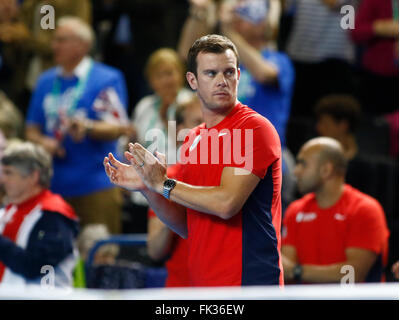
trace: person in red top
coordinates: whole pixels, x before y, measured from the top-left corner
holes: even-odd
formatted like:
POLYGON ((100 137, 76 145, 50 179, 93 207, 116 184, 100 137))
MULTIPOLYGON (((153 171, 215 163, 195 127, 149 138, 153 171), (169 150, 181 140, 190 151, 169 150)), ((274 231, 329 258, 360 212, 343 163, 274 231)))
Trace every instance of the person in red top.
POLYGON ((72 287, 73 279, 73 271, 78 257, 78 253, 75 243, 77 234, 79 230, 79 221, 73 208, 59 195, 53 193, 48 189, 52 175, 52 163, 50 155, 41 147, 28 142, 15 142, 6 147, 1 160, 2 171, 1 176, 1 182, 5 192, 5 206, 0 209, 0 285, 19 286, 44 284, 49 287, 72 287))
MULTIPOLYGON (((152 259, 157 261, 162 260, 169 256, 165 264, 168 272, 165 287, 185 287, 190 285, 187 263, 188 255, 188 247, 187 240, 180 237, 159 220, 153 210, 149 207, 148 214, 148 231, 147 250, 149 255, 152 259)), ((194 93, 190 98, 177 106, 176 111, 176 130, 178 134, 183 131, 196 126, 203 122, 199 99, 194 93)), ((182 164, 178 163, 167 167, 167 176, 179 180, 180 178, 179 174, 181 171, 182 164)), ((182 141, 177 140, 176 143, 178 148, 182 146, 182 141)))
POLYGON ((352 38, 355 43, 363 48, 362 59, 362 63, 363 67, 366 72, 363 76, 363 84, 361 90, 363 95, 362 104, 367 111, 377 114, 392 112, 397 109, 397 89, 399 86, 399 0, 362 0, 356 12, 355 26, 351 33, 352 38))
POLYGON ((339 142, 332 138, 322 137, 309 140, 299 151, 295 171, 298 181, 298 188, 300 192, 307 195, 289 205, 285 214, 283 224, 282 249, 285 274, 285 280, 309 283, 332 282, 340 282, 346 273, 353 278, 348 281, 361 282, 379 282, 384 278, 383 271, 387 261, 389 232, 387 226, 384 212, 377 200, 365 194, 345 183, 346 162, 342 147, 339 142))
POLYGON ((228 38, 218 35, 207 35, 196 40, 189 50, 187 80, 200 99, 204 122, 189 133, 182 147, 180 161, 182 165, 181 180, 172 180, 167 177, 165 167, 157 157, 138 144, 130 144, 129 152, 124 153, 131 165, 120 163, 111 153, 104 160, 106 173, 114 184, 142 192, 159 218, 183 238, 188 238, 189 248, 188 262, 190 281, 193 286, 283 285, 283 274, 280 256, 281 196, 281 144, 276 130, 268 120, 237 100, 237 88, 240 75, 236 46, 228 38))

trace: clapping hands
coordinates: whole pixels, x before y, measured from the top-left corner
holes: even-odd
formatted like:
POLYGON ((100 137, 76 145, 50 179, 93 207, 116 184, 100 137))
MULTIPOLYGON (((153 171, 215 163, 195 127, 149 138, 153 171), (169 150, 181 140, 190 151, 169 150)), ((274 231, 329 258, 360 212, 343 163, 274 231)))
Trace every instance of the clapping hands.
POLYGON ((105 157, 103 162, 106 173, 112 183, 121 187, 134 191, 143 191, 147 189, 160 193, 162 193, 163 183, 166 178, 166 160, 164 155, 158 152, 154 155, 138 143, 133 144, 129 142, 129 150, 124 153, 125 158, 131 164, 126 164, 121 162, 114 157, 112 153, 109 153, 108 157, 105 157))

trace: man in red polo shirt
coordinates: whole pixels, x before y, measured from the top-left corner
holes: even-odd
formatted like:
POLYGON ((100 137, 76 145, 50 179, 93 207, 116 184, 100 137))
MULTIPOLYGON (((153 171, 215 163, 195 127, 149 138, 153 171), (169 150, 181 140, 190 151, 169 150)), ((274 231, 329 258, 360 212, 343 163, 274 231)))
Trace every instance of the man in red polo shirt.
POLYGON ((295 169, 299 191, 306 195, 302 198, 292 203, 287 209, 284 216, 282 246, 285 280, 310 283, 331 282, 340 282, 342 278, 352 270, 353 282, 380 282, 383 278, 383 269, 387 262, 389 232, 387 228, 384 211, 378 201, 345 183, 346 163, 342 147, 339 142, 332 138, 323 137, 310 140, 301 149, 297 157, 297 165, 295 169))
POLYGON ((189 84, 199 97, 205 123, 193 129, 187 137, 182 147, 180 160, 182 167, 179 181, 168 179, 165 166, 155 157, 139 144, 130 144, 130 152, 124 153, 130 165, 120 163, 110 154, 104 160, 105 169, 111 181, 120 186, 142 192, 159 218, 183 238, 188 237, 189 247, 188 265, 192 286, 227 286, 283 284, 283 275, 280 253, 281 197, 281 145, 277 132, 268 120, 237 100, 237 88, 240 75, 237 50, 231 40, 219 35, 207 35, 195 41, 188 54, 188 70, 186 77, 189 84))

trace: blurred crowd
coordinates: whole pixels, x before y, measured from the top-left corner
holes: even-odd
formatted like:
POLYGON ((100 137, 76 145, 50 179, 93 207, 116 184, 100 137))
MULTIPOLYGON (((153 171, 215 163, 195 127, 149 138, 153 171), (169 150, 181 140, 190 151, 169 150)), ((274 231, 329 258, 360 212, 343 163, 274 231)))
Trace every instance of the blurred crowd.
MULTIPOLYGON (((196 38, 209 33, 223 34, 234 42, 239 52, 241 75, 238 91, 238 99, 269 119, 280 135, 283 153, 283 181, 282 188, 283 216, 287 207, 302 196, 297 184, 298 174, 296 159, 302 147, 309 139, 321 136, 333 138, 341 144, 348 165, 345 182, 379 201, 389 235, 389 257, 384 250, 384 265, 388 281, 393 279, 389 268, 399 257, 399 100, 397 95, 399 86, 399 3, 395 0, 69 0, 0 0, 0 157, 11 143, 34 142, 51 155, 54 172, 49 189, 62 196, 76 213, 82 231, 79 236, 81 259, 85 260, 94 241, 118 234, 149 233, 149 258, 163 263, 170 255, 173 239, 151 213, 143 196, 111 185, 103 170, 103 158, 110 152, 122 156, 129 142, 138 142, 153 152, 167 153, 168 160, 179 154, 179 141, 167 135, 171 129, 169 120, 190 129, 202 122, 198 102, 185 80, 186 58, 188 50, 196 38), (50 11, 42 11, 44 4, 54 7, 55 30, 43 28, 42 19, 52 19, 50 11), (354 16, 348 11, 340 11, 344 5, 354 9, 354 16)), ((124 251, 111 246, 95 259, 101 263, 115 263, 115 257, 124 251)), ((7 191, 1 188, 3 206, 9 205, 7 191)))

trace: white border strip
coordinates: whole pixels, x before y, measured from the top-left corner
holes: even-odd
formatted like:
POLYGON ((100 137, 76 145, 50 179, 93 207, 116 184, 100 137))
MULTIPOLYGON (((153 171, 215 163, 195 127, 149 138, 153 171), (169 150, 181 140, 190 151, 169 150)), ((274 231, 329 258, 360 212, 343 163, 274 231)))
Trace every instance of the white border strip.
POLYGON ((334 284, 330 285, 287 285, 282 289, 275 286, 240 287, 194 288, 174 288, 122 290, 107 290, 42 288, 39 286, 30 286, 22 290, 12 286, 5 286, 0 289, 0 299, 5 300, 45 300, 49 299, 54 300, 399 300, 399 283, 383 283, 377 284, 339 285, 334 284))

